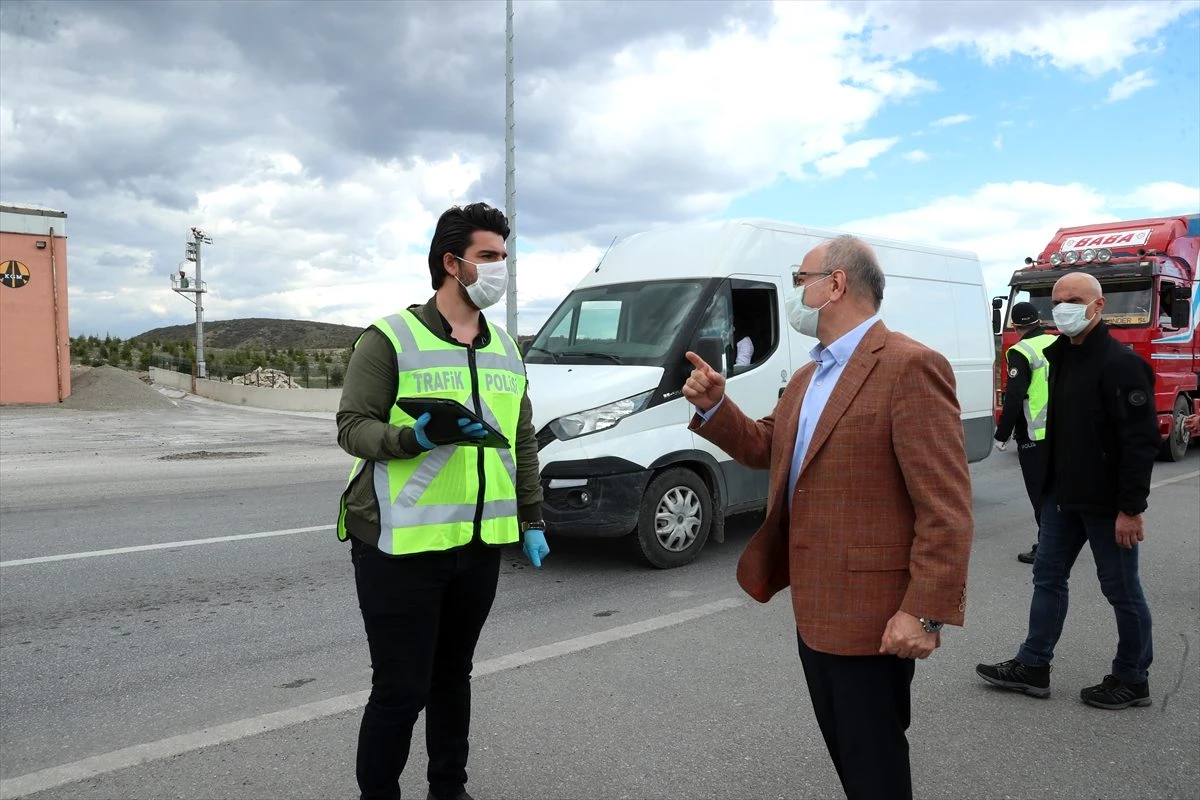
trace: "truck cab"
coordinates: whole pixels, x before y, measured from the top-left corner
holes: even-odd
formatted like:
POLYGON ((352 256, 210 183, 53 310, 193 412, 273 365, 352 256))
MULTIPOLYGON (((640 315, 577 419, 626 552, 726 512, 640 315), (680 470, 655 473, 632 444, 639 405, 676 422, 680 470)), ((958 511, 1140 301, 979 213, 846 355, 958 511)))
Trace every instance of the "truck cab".
MULTIPOLYGON (((1106 223, 1060 229, 1036 259, 1026 258, 1026 266, 1012 273, 1009 296, 993 298, 994 328, 1000 339, 1001 356, 1019 339, 1007 312, 1017 302, 1031 302, 1039 311, 1043 326, 1049 333, 1056 333, 1051 310, 1051 295, 1054 283, 1069 272, 1086 271, 1099 279, 1106 301, 1102 316, 1115 338, 1129 346, 1149 363, 1155 372, 1155 399, 1163 441, 1161 457, 1176 462, 1185 456, 1190 439, 1181 421, 1200 405, 1200 293, 1196 272, 1200 247, 1200 214, 1191 215, 1106 223)), ((1007 371, 998 367, 995 413, 1000 414, 1007 371)))

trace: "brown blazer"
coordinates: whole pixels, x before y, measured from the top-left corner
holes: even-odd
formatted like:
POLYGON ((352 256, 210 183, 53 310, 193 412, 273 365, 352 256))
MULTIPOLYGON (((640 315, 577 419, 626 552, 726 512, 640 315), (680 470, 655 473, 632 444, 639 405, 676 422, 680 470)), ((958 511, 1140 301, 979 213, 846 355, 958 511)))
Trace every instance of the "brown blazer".
POLYGON ((815 428, 796 487, 790 521, 785 497, 803 397, 817 365, 812 362, 795 373, 771 416, 751 421, 728 397, 706 424, 698 414, 689 427, 749 468, 770 469, 766 519, 740 557, 736 576, 743 589, 762 604, 790 584, 796 625, 806 644, 814 650, 839 655, 877 655, 886 624, 897 610, 955 625, 963 625, 969 554, 973 532, 972 493, 953 371, 942 355, 879 322, 871 327, 847 363, 815 428))

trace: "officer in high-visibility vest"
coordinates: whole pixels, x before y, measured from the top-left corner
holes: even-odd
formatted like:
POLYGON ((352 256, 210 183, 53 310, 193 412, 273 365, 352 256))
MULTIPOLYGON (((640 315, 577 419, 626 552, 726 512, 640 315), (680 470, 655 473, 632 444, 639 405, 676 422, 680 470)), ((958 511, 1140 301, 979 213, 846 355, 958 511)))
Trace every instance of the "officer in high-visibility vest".
POLYGON ((502 545, 520 542, 534 568, 550 553, 544 535, 536 441, 523 361, 513 337, 487 321, 481 311, 505 297, 507 220, 500 210, 478 203, 447 210, 438 220, 428 254, 434 297, 372 323, 357 340, 347 368, 337 419, 339 445, 356 459, 339 511, 338 537, 350 541, 359 606, 364 620, 372 666, 372 689, 361 721, 355 772, 363 800, 400 798, 399 778, 406 764, 415 719, 425 709, 429 795, 434 800, 471 800, 465 789, 471 697, 470 678, 475 646, 496 594, 502 545), (506 437, 513 450, 471 445, 489 434, 479 422, 463 417, 441 430, 426 412, 414 419, 395 404, 409 396, 457 400, 506 437))
MULTIPOLYGON (((1048 458, 1043 443, 1046 433, 1046 412, 1048 401, 1048 363, 1042 352, 1058 338, 1044 332, 1037 308, 1027 301, 1013 304, 1010 317, 1014 327, 1022 338, 1006 351, 1007 383, 1002 410, 995 434, 998 449, 1004 450, 1010 438, 1015 438, 1018 448, 1018 456, 1023 478, 1034 513, 1035 521, 1040 527, 1041 506, 1040 502, 1048 458)), ((1020 553, 1017 557, 1022 563, 1034 563, 1037 546, 1036 540, 1030 551, 1020 553)))

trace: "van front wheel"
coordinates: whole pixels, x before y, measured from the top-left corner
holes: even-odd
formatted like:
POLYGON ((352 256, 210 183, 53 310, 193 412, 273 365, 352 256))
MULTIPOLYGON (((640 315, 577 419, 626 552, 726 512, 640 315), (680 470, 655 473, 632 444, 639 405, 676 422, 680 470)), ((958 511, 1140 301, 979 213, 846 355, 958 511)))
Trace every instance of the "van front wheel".
POLYGON ((685 468, 674 468, 665 471, 653 479, 648 486, 642 500, 636 534, 641 551, 648 562, 655 567, 662 569, 682 566, 694 560, 706 542, 712 525, 713 501, 707 485, 695 472, 685 468))

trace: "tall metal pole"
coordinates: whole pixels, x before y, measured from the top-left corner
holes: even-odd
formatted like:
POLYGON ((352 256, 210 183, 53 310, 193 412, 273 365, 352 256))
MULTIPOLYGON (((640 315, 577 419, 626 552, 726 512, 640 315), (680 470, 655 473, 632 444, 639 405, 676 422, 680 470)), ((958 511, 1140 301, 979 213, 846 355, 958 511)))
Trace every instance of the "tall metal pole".
POLYGON ((507 297, 507 331, 513 339, 518 338, 516 225, 515 186, 515 144, 514 89, 513 22, 513 0, 507 0, 506 7, 506 133, 505 141, 506 151, 506 196, 505 211, 510 229, 510 235, 506 243, 508 276, 507 297))
POLYGON ((201 270, 202 262, 201 251, 205 238, 201 232, 193 230, 196 248, 196 256, 195 260, 196 270, 196 350, 197 378, 207 378, 204 354, 203 317, 203 299, 204 287, 201 270))

